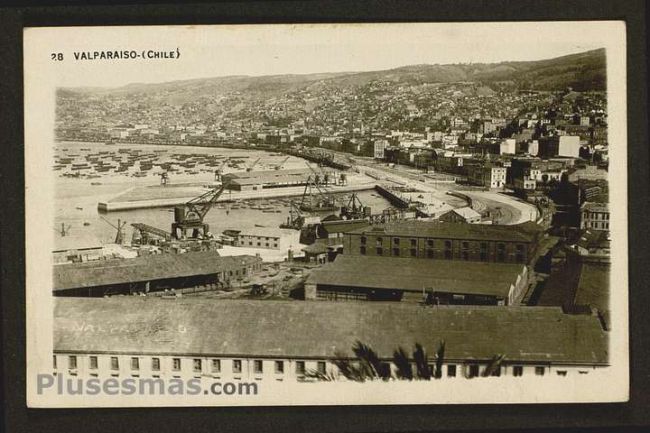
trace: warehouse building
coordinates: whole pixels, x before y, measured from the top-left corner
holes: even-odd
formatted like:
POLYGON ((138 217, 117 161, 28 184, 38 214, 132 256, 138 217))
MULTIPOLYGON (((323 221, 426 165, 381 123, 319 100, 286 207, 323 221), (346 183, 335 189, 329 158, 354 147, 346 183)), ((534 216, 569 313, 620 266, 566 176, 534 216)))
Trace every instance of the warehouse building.
POLYGON ((296 230, 265 227, 251 227, 240 229, 230 229, 224 230, 223 234, 233 239, 233 246, 240 247, 269 249, 282 251, 286 251, 290 249, 297 249, 300 245, 299 241, 300 233, 296 230))
POLYGON ((162 254, 143 256, 130 259, 101 260, 83 263, 64 264, 53 267, 53 295, 58 296, 70 296, 97 297, 124 294, 162 292, 166 289, 180 289, 204 286, 216 288, 227 287, 235 281, 242 281, 262 269, 262 258, 249 255, 222 257, 215 251, 203 251, 178 254, 162 254))
POLYGON ((225 174, 222 177, 223 186, 227 189, 237 191, 249 191, 273 188, 292 187, 306 185, 310 176, 314 176, 313 172, 308 169, 288 169, 286 170, 272 170, 262 171, 240 172, 225 174))
POLYGON ((492 376, 570 377, 594 373, 608 365, 608 337, 596 317, 587 315, 569 315, 554 307, 422 307, 405 304, 367 303, 330 303, 285 301, 267 302, 248 300, 223 300, 132 298, 55 298, 53 373, 83 377, 117 378, 199 378, 206 381, 303 381, 314 371, 338 375, 334 359, 353 359, 352 348, 358 340, 370 346, 384 362, 389 363, 397 347, 413 347, 417 342, 423 346, 431 362, 441 340, 446 343, 442 380, 462 380, 482 374, 496 354, 505 355, 504 361, 493 371, 492 376), (287 318, 291 318, 291 326, 287 326, 287 318))
POLYGON ((305 283, 305 299, 429 302, 433 304, 482 305, 512 305, 518 302, 528 285, 528 271, 525 265, 470 262, 427 261, 410 258, 373 257, 353 256, 343 254, 336 257, 335 261, 313 271, 305 283))
POLYGON ((406 257, 422 259, 471 261, 527 264, 534 259, 543 233, 542 227, 530 222, 508 226, 490 225, 460 224, 430 221, 402 221, 357 229, 344 234, 344 254, 350 255, 394 257, 406 257))

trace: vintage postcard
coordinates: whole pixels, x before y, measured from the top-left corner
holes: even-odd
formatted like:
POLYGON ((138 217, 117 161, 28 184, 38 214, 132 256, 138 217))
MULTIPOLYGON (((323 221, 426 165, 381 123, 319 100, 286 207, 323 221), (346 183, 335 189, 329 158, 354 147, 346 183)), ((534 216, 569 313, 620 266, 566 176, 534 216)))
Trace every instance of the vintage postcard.
POLYGON ((27 404, 31 407, 208 406, 477 403, 618 402, 628 400, 626 56, 625 23, 613 21, 550 22, 151 26, 28 28, 24 30, 27 313, 27 404))

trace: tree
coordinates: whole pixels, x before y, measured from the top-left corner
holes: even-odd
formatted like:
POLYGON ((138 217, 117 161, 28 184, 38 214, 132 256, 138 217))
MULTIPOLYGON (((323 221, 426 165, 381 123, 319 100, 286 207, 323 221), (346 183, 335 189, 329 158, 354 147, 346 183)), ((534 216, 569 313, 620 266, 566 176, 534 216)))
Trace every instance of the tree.
POLYGON ((501 364, 505 358, 505 355, 500 355, 500 354, 494 356, 484 371, 482 375, 483 377, 487 377, 491 376, 500 368, 501 364))

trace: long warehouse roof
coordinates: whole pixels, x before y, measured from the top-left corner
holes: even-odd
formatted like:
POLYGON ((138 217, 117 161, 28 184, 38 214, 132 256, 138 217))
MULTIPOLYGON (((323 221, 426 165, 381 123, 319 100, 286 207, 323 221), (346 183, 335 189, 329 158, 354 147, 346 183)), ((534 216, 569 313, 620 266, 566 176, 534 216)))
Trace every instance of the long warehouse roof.
POLYGON ((207 275, 217 273, 230 267, 243 265, 251 262, 257 258, 253 256, 238 256, 220 257, 216 251, 203 251, 178 254, 160 254, 144 256, 130 259, 122 259, 100 260, 81 263, 57 265, 53 267, 53 291, 60 290, 147 281, 197 275, 207 275))
POLYGON ((357 303, 294 301, 227 300, 176 299, 129 298, 55 298, 54 327, 54 350, 58 352, 219 356, 228 357, 333 358, 338 352, 352 357, 351 349, 357 340, 369 345, 383 358, 390 358, 397 347, 413 348, 416 342, 422 344, 430 355, 434 354, 441 339, 446 342, 446 360, 487 360, 498 354, 505 355, 506 362, 532 362, 589 365, 603 365, 608 363, 608 338, 596 317, 589 315, 568 315, 554 307, 428 307, 399 303, 357 303))
POLYGON ((335 261, 313 271, 306 283, 335 286, 416 291, 429 290, 450 293, 497 296, 507 298, 511 285, 515 284, 518 276, 523 273, 524 265, 443 260, 429 260, 423 259, 368 256, 356 256, 342 254, 338 256, 335 261))

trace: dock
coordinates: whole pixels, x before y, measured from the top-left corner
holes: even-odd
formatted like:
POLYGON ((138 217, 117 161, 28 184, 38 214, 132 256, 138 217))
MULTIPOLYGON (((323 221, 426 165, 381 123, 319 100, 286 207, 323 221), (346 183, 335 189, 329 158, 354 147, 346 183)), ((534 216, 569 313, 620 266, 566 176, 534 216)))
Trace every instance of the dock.
MULTIPOLYGON (((99 212, 108 212, 139 209, 171 207, 184 204, 191 199, 209 190, 200 186, 185 189, 181 194, 179 188, 168 188, 164 186, 149 186, 151 187, 133 188, 107 201, 97 203, 99 212)), ((301 196, 304 192, 304 186, 296 187, 273 188, 251 191, 229 191, 223 194, 216 202, 220 203, 242 200, 251 200, 301 196)), ((376 183, 359 183, 354 185, 333 186, 326 189, 333 194, 375 189, 376 183)))

